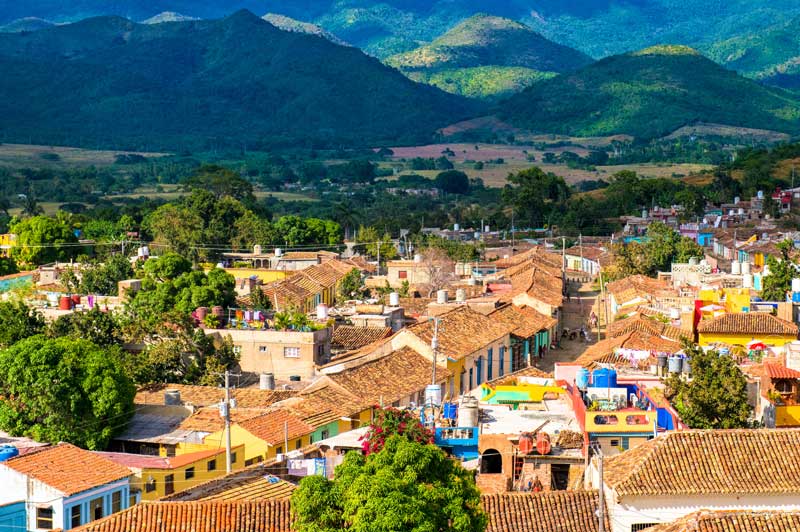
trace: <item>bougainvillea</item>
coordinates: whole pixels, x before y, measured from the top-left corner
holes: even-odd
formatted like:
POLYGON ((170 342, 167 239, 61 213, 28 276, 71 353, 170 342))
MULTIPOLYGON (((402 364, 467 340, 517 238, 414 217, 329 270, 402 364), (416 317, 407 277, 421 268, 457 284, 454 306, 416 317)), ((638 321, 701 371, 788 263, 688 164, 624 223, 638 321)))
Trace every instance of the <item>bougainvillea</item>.
POLYGON ((411 441, 431 445, 434 441, 433 432, 422 425, 414 411, 402 410, 394 408, 381 408, 376 405, 374 418, 369 428, 361 440, 363 453, 368 455, 379 452, 383 449, 386 440, 393 435, 400 435, 411 441))

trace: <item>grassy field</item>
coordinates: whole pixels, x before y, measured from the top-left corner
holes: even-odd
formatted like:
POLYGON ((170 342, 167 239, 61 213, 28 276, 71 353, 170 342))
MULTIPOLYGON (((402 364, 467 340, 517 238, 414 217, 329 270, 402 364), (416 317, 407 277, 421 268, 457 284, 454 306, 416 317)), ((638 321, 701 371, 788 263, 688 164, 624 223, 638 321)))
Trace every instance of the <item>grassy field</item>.
MULTIPOLYGON (((50 216, 54 216, 58 212, 60 208, 63 204, 59 202, 40 202, 38 203, 43 209, 45 214, 50 216)), ((9 208, 9 216, 18 216, 22 214, 22 208, 19 207, 9 208)))
MULTIPOLYGON (((116 199, 134 199, 144 197, 151 199, 160 199, 170 201, 178 199, 186 194, 179 185, 171 184, 164 184, 159 191, 154 187, 142 187, 129 194, 110 195, 103 198, 113 201, 116 199)), ((284 201, 317 201, 316 199, 297 193, 284 192, 258 191, 253 192, 257 199, 263 199, 268 197, 272 197, 284 201)))
MULTIPOLYGON (((563 177, 567 183, 572 184, 587 180, 608 179, 614 174, 623 170, 632 170, 645 177, 662 177, 685 176, 696 174, 705 169, 711 169, 712 165, 692 164, 638 164, 601 166, 595 171, 569 168, 560 164, 545 164, 541 162, 545 152, 560 154, 567 150, 585 157, 590 151, 584 147, 570 146, 540 150, 531 145, 457 144, 435 144, 423 146, 392 148, 394 155, 391 162, 381 164, 385 167, 398 166, 403 161, 418 157, 425 158, 440 158, 445 150, 450 150, 456 155, 448 157, 457 169, 465 172, 470 178, 481 178, 487 186, 496 187, 505 186, 508 175, 534 166, 563 177), (473 163, 478 161, 484 162, 483 170, 476 170, 473 163), (503 163, 488 162, 502 159, 503 163), (529 156, 533 157, 535 161, 528 161, 529 156)), ((435 177, 440 171, 416 171, 404 169, 400 173, 414 173, 431 178, 435 177)), ((541 142, 554 142, 552 138, 541 138, 541 142)))
MULTIPOLYGON (((109 166, 114 164, 117 155, 135 153, 122 151, 106 151, 90 150, 68 147, 32 145, 14 144, 0 144, 0 166, 16 168, 29 167, 42 167, 63 168, 80 165, 109 166)), ((137 153, 148 158, 167 156, 165 153, 142 153, 137 153)))

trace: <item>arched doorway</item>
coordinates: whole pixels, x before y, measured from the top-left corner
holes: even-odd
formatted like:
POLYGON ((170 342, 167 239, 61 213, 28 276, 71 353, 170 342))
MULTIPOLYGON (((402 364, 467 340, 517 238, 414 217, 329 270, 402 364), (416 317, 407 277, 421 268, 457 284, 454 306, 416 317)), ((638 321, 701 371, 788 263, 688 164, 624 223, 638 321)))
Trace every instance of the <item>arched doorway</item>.
POLYGON ((496 449, 486 449, 481 456, 480 472, 484 474, 497 474, 502 473, 502 456, 496 449))

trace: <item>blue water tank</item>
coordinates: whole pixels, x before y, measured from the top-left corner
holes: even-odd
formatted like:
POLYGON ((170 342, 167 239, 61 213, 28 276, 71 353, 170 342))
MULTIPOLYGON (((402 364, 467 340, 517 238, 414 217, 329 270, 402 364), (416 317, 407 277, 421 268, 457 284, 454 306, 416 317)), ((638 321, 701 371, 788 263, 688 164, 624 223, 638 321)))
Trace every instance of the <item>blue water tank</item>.
POLYGON ((9 445, 0 446, 0 462, 3 462, 7 460, 15 457, 19 455, 19 451, 16 447, 9 445))
POLYGON ((458 407, 456 403, 444 403, 443 408, 442 417, 445 419, 456 419, 457 417, 458 407))
POLYGON ((583 368, 579 368, 576 377, 576 385, 579 390, 584 390, 588 387, 590 378, 590 373, 588 369, 581 367, 583 368))
POLYGON ((593 380, 592 385, 593 387, 604 388, 615 388, 617 385, 617 374, 616 370, 612 369, 600 368, 602 369, 595 370, 592 375, 593 380))

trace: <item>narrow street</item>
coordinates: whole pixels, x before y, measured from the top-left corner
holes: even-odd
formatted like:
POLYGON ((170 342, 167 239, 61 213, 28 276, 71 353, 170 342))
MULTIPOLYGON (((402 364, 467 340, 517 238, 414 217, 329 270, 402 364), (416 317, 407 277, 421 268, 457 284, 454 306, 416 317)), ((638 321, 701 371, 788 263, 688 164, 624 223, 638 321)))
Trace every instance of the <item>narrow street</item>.
MULTIPOLYGON (((589 318, 599 294, 593 282, 584 283, 576 282, 569 282, 568 287, 570 298, 564 304, 564 327, 572 331, 579 332, 583 325, 589 331, 589 318)), ((560 348, 549 351, 543 360, 538 361, 537 367, 547 372, 553 372, 555 362, 572 362, 582 354, 588 346, 597 341, 597 328, 589 332, 589 343, 582 341, 579 334, 577 338, 573 340, 566 338, 561 339, 560 348)))

